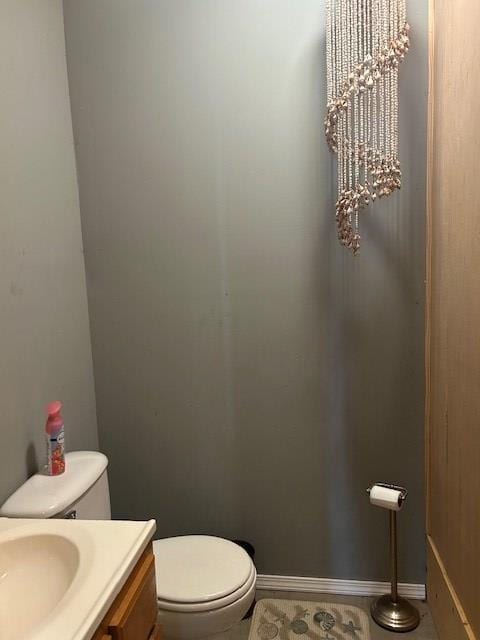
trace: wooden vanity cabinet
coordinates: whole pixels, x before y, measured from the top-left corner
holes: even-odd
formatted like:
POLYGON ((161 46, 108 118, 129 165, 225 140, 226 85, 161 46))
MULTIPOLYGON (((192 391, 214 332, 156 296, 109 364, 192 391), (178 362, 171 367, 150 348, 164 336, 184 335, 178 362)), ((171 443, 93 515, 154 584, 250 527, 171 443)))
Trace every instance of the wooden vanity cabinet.
POLYGON ((158 611, 156 590, 154 557, 151 542, 142 555, 99 627, 92 640, 161 640, 162 636, 157 620, 158 611))

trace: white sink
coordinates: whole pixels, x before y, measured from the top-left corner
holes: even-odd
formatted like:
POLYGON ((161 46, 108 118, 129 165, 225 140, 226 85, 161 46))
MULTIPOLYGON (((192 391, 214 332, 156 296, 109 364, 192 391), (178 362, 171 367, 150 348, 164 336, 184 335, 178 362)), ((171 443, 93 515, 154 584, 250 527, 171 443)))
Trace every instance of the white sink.
POLYGON ((155 531, 155 522, 90 521, 53 519, 18 519, 0 518, 0 640, 90 640, 155 531))
POLYGON ((79 566, 79 550, 75 544, 62 535, 42 534, 25 535, 0 542, 0 639, 5 640, 16 640, 27 635, 47 618, 59 604, 73 581, 79 566))

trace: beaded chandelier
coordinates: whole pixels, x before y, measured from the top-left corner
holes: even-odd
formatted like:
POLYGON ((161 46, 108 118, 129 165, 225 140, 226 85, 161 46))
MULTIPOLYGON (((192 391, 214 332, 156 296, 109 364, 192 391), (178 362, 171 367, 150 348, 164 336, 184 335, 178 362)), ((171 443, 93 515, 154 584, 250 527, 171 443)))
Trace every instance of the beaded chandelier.
POLYGON ((326 0, 326 42, 328 102, 325 123, 326 138, 330 150, 338 155, 338 199, 336 205, 336 219, 339 241, 356 255, 360 247, 359 212, 379 197, 388 196, 401 187, 401 173, 398 155, 398 68, 409 48, 409 26, 406 20, 405 0, 326 0))

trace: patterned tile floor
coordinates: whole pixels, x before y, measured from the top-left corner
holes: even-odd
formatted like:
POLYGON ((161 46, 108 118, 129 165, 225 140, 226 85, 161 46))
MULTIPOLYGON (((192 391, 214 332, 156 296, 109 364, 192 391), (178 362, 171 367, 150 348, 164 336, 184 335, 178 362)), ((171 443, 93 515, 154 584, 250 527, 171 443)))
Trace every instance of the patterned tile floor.
MULTIPOLYGON (((427 604, 420 601, 414 601, 420 611, 421 617, 421 621, 419 627, 413 632, 399 634, 391 633, 381 628, 371 620, 371 640, 392 640, 396 638, 403 640, 438 640, 431 616, 427 604)), ((294 599, 301 600, 347 603, 359 607, 369 614, 370 604, 373 598, 365 597, 342 596, 323 594, 302 593, 271 591, 257 591, 257 600, 264 598, 294 599)), ((238 625, 218 638, 218 640, 247 640, 250 626, 250 620, 244 620, 238 625)))

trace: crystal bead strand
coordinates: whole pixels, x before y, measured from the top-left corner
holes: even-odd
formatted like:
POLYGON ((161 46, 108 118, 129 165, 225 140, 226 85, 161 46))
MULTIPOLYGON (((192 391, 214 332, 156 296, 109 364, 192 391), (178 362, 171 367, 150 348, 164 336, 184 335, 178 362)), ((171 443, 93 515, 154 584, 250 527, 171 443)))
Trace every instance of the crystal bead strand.
MULTIPOLYGON (((379 107, 378 111, 379 123, 379 152, 380 162, 383 163, 385 156, 385 74, 382 72, 379 82, 379 107)), ((383 54, 384 50, 384 42, 383 31, 384 23, 383 18, 384 0, 379 0, 379 54, 383 54)))
MULTIPOLYGON (((337 92, 334 79, 334 73, 336 57, 336 54, 334 50, 333 29, 334 21, 332 17, 332 0, 326 0, 326 56, 327 78, 327 89, 328 105, 332 103, 337 92)), ((340 163, 339 157, 337 154, 337 172, 339 163, 340 163)), ((337 186, 340 182, 340 177, 338 174, 337 181, 337 186)))
MULTIPOLYGON (((378 80, 377 78, 372 92, 373 112, 372 122, 373 124, 373 137, 372 139, 373 153, 376 153, 378 146, 378 80)), ((378 54, 378 6, 379 0, 372 0, 373 4, 372 19, 372 37, 373 35, 372 49, 374 58, 376 58, 378 54)))
MULTIPOLYGON (((338 96, 340 95, 340 82, 342 66, 342 60, 341 41, 339 29, 339 20, 341 19, 340 10, 340 3, 336 0, 332 0, 333 4, 333 29, 335 45, 335 100, 338 100, 338 96)), ((340 153, 341 149, 342 133, 342 126, 341 128, 343 116, 341 111, 337 113, 337 144, 336 144, 338 159, 338 191, 340 195, 342 189, 344 173, 343 168, 343 153, 340 153)))
MULTIPOLYGON (((359 119, 359 105, 360 101, 358 91, 353 99, 353 128, 352 145, 354 172, 354 180, 353 187, 356 188, 360 178, 358 162, 358 141, 359 119)), ((355 69, 359 62, 358 21, 357 4, 357 0, 350 0, 351 21, 352 29, 352 48, 351 69, 355 69)))
MULTIPOLYGON (((339 36, 341 51, 341 72, 339 82, 339 95, 341 92, 341 88, 345 80, 345 70, 347 66, 346 57, 346 44, 345 40, 346 30, 346 0, 339 0, 339 23, 338 27, 339 31, 339 36)), ((347 156, 345 146, 345 139, 347 135, 347 114, 345 109, 343 109, 341 117, 342 123, 342 135, 340 143, 342 147, 343 161, 343 165, 342 169, 343 173, 343 185, 342 194, 347 188, 347 181, 348 167, 347 156)))
MULTIPOLYGON (((372 90, 368 92, 367 103, 367 125, 368 129, 367 134, 368 145, 367 154, 369 153, 370 149, 373 145, 372 138, 372 120, 373 116, 372 107, 372 101, 375 85, 374 83, 372 90)), ((371 0, 366 0, 367 4, 367 46, 368 54, 373 60, 372 37, 372 5, 371 0)), ((366 157, 365 162, 365 170, 368 176, 368 163, 366 157)))
MULTIPOLYGON (((347 109, 347 129, 346 152, 348 160, 348 166, 347 189, 350 191, 353 181, 353 164, 351 154, 352 128, 352 101, 349 99, 347 109)), ((352 56, 351 52, 352 44, 352 29, 350 7, 351 9, 351 0, 345 0, 345 9, 347 17, 345 21, 344 33, 344 37, 346 44, 346 59, 348 62, 347 71, 351 66, 352 56)))
MULTIPOLYGON (((354 165, 354 182, 353 187, 356 194, 360 180, 359 169, 359 150, 358 146, 359 136, 359 116, 360 94, 358 91, 353 99, 354 111, 354 130, 353 143, 354 165)), ((352 68, 356 68, 360 62, 360 49, 358 23, 358 4, 357 0, 351 0, 352 20, 353 39, 352 68)), ((355 221, 354 225, 356 235, 358 232, 358 201, 354 202, 354 211, 355 221)), ((358 80, 362 81, 362 75, 358 80)), ((360 92, 362 89, 362 85, 360 85, 360 92)))
MULTIPOLYGON (((332 85, 332 92, 329 98, 328 109, 330 110, 332 104, 335 100, 338 93, 337 78, 338 62, 339 64, 337 45, 336 28, 337 30, 336 0, 328 0, 326 7, 330 14, 327 18, 326 22, 327 26, 327 36, 330 40, 331 54, 331 60, 327 62, 327 72, 330 71, 330 77, 332 85)), ((341 159, 340 150, 337 143, 337 189, 339 194, 341 186, 341 159)), ((340 120, 337 114, 336 129, 336 136, 338 141, 340 120)))
POLYGON ((334 95, 332 77, 332 53, 331 30, 331 25, 332 21, 331 16, 331 7, 330 0, 326 0, 326 5, 325 3, 326 11, 326 59, 327 81, 327 98, 329 105, 332 100, 334 95))
MULTIPOLYGON (((341 69, 339 81, 339 93, 341 93, 341 87, 344 81, 344 71, 346 67, 346 22, 347 18, 346 11, 346 0, 338 0, 339 10, 339 22, 338 26, 339 32, 339 39, 341 51, 341 69)), ((345 151, 345 138, 347 134, 347 115, 346 110, 342 110, 341 116, 342 122, 342 137, 339 143, 342 147, 343 155, 343 190, 347 190, 347 184, 348 168, 347 157, 345 151)))
MULTIPOLYGON (((357 6, 360 40, 360 54, 364 77, 365 82, 364 89, 360 96, 360 109, 359 118, 360 122, 359 143, 359 160, 361 177, 359 189, 366 188, 366 176, 364 160, 365 154, 365 143, 366 131, 365 112, 366 96, 368 92, 368 87, 367 83, 368 79, 367 68, 365 65, 366 61, 365 40, 365 0, 358 0, 357 6)), ((359 216, 357 211, 356 222, 356 234, 360 239, 359 226, 359 216)))
MULTIPOLYGON (((387 172, 389 170, 389 166, 391 154, 391 132, 390 128, 391 120, 391 93, 390 72, 385 74, 385 152, 386 163, 385 166, 387 172)), ((386 42, 385 49, 388 50, 389 46, 389 0, 385 0, 385 44, 386 42)), ((385 189, 385 196, 389 192, 385 189)))
MULTIPOLYGON (((336 96, 340 96, 340 89, 342 81, 343 62, 342 51, 342 43, 340 31, 340 27, 342 18, 341 9, 341 3, 337 0, 333 0, 335 4, 335 23, 334 27, 335 39, 336 63, 335 75, 336 79, 335 88, 336 86, 336 96)), ((345 187, 345 173, 344 150, 343 142, 344 138, 344 112, 339 113, 338 122, 339 127, 337 132, 338 140, 337 144, 338 152, 338 169, 339 175, 338 196, 339 198, 345 187)))
MULTIPOLYGON (((362 161, 362 155, 364 155, 366 130, 365 113, 366 92, 364 91, 360 96, 360 111, 359 116, 360 122, 359 145, 359 160, 361 172, 361 178, 362 184, 366 182, 365 164, 362 161)), ((357 4, 358 18, 360 37, 360 54, 362 62, 364 62, 366 57, 365 48, 365 0, 358 0, 357 4)))
MULTIPOLYGON (((351 177, 351 157, 349 145, 350 145, 351 133, 351 102, 349 99, 346 110, 345 119, 344 150, 346 166, 346 183, 344 197, 350 191, 351 177)), ((346 70, 347 74, 351 59, 350 52, 351 39, 350 36, 350 27, 349 0, 343 0, 345 17, 342 26, 342 39, 345 44, 345 52, 346 70)), ((344 214, 343 225, 347 224, 348 213, 348 207, 344 214)))
MULTIPOLYGON (((391 75, 389 72, 385 77, 385 153, 387 164, 390 160, 391 154, 391 131, 390 127, 391 123, 391 84, 390 79, 391 75)), ((390 27, 389 0, 385 0, 385 25, 384 23, 386 48, 389 46, 388 44, 390 40, 390 27)))
MULTIPOLYGON (((388 161, 390 161, 391 155, 391 73, 386 74, 386 153, 388 161)), ((387 47, 389 47, 390 39, 390 24, 391 20, 390 7, 390 0, 386 0, 386 10, 387 8, 385 26, 387 47)))
MULTIPOLYGON (((367 179, 367 166, 366 159, 367 151, 370 146, 370 109, 372 92, 367 90, 367 95, 365 99, 365 182, 367 179)), ((369 38, 370 28, 369 21, 370 23, 370 4, 369 0, 365 0, 365 11, 363 15, 365 30, 365 56, 371 58, 372 54, 370 50, 370 42, 369 38)))
MULTIPOLYGON (((395 120, 394 122, 395 114, 395 74, 396 68, 394 67, 390 72, 390 95, 391 99, 390 114, 390 125, 391 147, 390 151, 391 157, 392 167, 394 166, 395 158, 395 120)), ((397 34, 395 16, 398 0, 390 0, 390 9, 389 13, 390 17, 390 29, 389 42, 393 42, 397 34)))
MULTIPOLYGON (((333 34, 334 22, 332 15, 332 3, 336 0, 326 0, 325 5, 325 22, 326 44, 327 70, 327 88, 328 104, 330 105, 333 101, 337 93, 336 83, 335 79, 336 57, 337 53, 335 49, 335 44, 333 34)), ((341 164, 340 154, 337 153, 337 182, 338 188, 340 188, 341 176, 340 172, 341 164)))
MULTIPOLYGON (((367 112, 368 131, 367 133, 368 145, 367 154, 373 145, 372 136, 373 122, 373 93, 375 89, 375 81, 372 90, 368 92, 367 105, 367 112)), ((367 45, 368 55, 373 59, 373 51, 372 42, 373 38, 372 5, 372 0, 366 0, 367 4, 367 45)), ((366 166, 368 167, 368 162, 365 162, 366 166)), ((368 176, 368 169, 367 173, 368 176)))
MULTIPOLYGON (((397 71, 398 67, 394 66, 391 73, 392 79, 392 126, 391 124, 392 132, 392 154, 395 160, 396 158, 396 148, 398 143, 397 136, 397 132, 395 118, 396 108, 398 97, 397 89, 398 87, 398 75, 397 71)), ((392 15, 392 21, 391 34, 392 42, 398 35, 399 31, 396 17, 397 13, 398 0, 392 0, 393 4, 391 11, 392 15)))
MULTIPOLYGON (((380 120, 379 131, 380 135, 379 144, 382 160, 385 158, 385 76, 383 73, 380 80, 379 93, 379 114, 380 120)), ((380 50, 384 50, 384 10, 385 0, 380 0, 379 33, 380 31, 380 50)))
MULTIPOLYGON (((394 116, 394 78, 393 67, 389 74, 390 86, 390 106, 389 113, 390 117, 389 121, 390 139, 390 154, 392 166, 393 166, 394 150, 394 124, 393 120, 394 116)), ((389 0, 389 47, 391 47, 396 35, 395 33, 394 10, 398 0, 389 0)))
MULTIPOLYGON (((395 96, 394 107, 394 121, 395 143, 395 156, 398 161, 399 145, 399 124, 398 120, 399 112, 399 96, 398 92, 399 86, 399 80, 398 67, 396 67, 394 71, 395 84, 394 87, 395 96)), ((396 7, 396 27, 395 31, 398 35, 404 26, 400 12, 401 1, 397 0, 396 7)))
POLYGON ((331 0, 332 3, 333 39, 335 43, 334 49, 335 53, 335 76, 336 80, 335 87, 335 94, 334 99, 337 99, 340 93, 340 87, 339 80, 341 72, 341 52, 340 45, 341 43, 339 29, 339 20, 341 19, 339 1, 337 0, 331 0))

